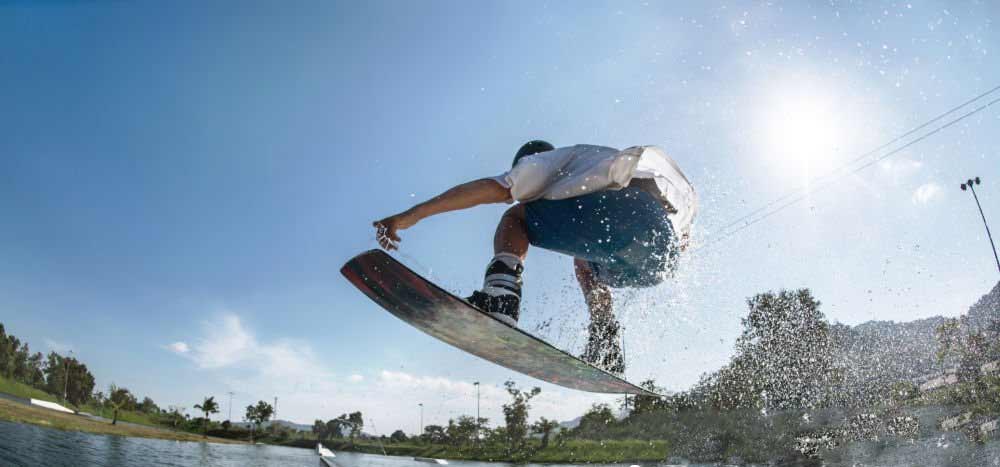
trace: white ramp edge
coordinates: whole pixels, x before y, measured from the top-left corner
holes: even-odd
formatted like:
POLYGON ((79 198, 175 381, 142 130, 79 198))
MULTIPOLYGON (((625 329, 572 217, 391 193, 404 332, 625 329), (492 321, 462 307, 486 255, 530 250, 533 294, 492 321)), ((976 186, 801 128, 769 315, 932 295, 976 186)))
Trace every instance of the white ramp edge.
POLYGON ((447 461, 443 459, 439 459, 422 457, 414 457, 413 460, 415 461, 435 464, 442 465, 448 465, 447 461))
POLYGON ((321 443, 317 443, 317 452, 319 456, 324 457, 329 457, 333 458, 336 457, 334 453, 328 449, 324 447, 321 443))
POLYGON ((62 412, 71 414, 75 414, 74 411, 59 404, 47 401, 36 399, 30 399, 30 404, 62 412))

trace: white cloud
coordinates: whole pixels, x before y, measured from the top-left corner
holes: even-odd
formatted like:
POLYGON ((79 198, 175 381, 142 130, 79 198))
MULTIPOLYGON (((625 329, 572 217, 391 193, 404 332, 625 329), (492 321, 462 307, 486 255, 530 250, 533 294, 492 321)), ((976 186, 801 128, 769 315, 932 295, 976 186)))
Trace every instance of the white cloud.
POLYGON ((932 182, 922 185, 914 191, 911 200, 914 204, 926 204, 938 198, 943 195, 943 190, 940 184, 932 182))
MULTIPOLYGON (((410 407, 403 405, 397 410, 404 413, 418 402, 424 401, 427 423, 447 424, 448 419, 473 414, 476 390, 473 382, 459 381, 437 376, 418 376, 403 372, 383 370, 379 377, 380 392, 399 395, 390 398, 407 402, 410 407)), ((543 387, 542 392, 531 401, 530 419, 541 417, 562 421, 570 420, 581 415, 594 403, 609 403, 614 407, 614 401, 621 396, 592 394, 567 390, 526 377, 517 377, 516 381, 522 390, 528 390, 535 385, 543 387)), ((501 384, 483 382, 480 387, 480 397, 482 416, 489 418, 492 426, 503 424, 502 405, 510 401, 510 396, 501 384)))
POLYGON ((63 354, 68 352, 73 348, 68 344, 59 342, 48 338, 44 338, 43 341, 46 346, 51 350, 58 353, 63 354))
MULTIPOLYGON (((289 339, 260 340, 235 313, 222 313, 203 324, 200 334, 189 340, 174 342, 163 347, 192 363, 195 368, 204 373, 205 380, 218 385, 217 394, 232 390, 236 392, 233 402, 235 420, 241 418, 239 407, 278 396, 278 417, 307 424, 316 419, 328 420, 344 413, 360 411, 365 415, 365 432, 384 434, 400 429, 413 434, 419 425, 417 404, 424 403, 424 424, 447 424, 448 420, 463 415, 475 415, 476 389, 471 380, 466 381, 440 376, 417 375, 400 371, 382 370, 373 378, 366 378, 360 373, 336 375, 312 349, 308 343, 289 339)), ((531 401, 531 420, 542 416, 558 420, 569 420, 579 416, 594 402, 613 402, 619 396, 597 395, 567 390, 518 375, 510 374, 524 390, 536 385, 543 387, 542 393, 531 401)), ((484 380, 480 388, 481 415, 490 419, 491 427, 503 423, 502 406, 511 399, 500 382, 484 380)))
POLYGON ((194 346, 191 357, 199 367, 204 369, 228 367, 254 358, 260 349, 254 338, 243 326, 238 316, 231 313, 222 314, 217 322, 204 323, 205 336, 194 346))
POLYGON ((881 170, 893 178, 897 182, 914 174, 920 170, 923 166, 923 162, 900 157, 901 158, 889 159, 884 160, 878 163, 881 170))

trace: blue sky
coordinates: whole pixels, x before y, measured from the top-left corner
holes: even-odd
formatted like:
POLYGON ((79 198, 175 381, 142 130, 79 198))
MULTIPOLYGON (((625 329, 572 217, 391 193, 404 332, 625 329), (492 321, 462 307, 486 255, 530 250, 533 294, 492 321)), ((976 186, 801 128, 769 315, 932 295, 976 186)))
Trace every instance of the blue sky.
MULTIPOLYGON (((501 173, 522 141, 542 137, 556 144, 660 145, 677 159, 702 196, 696 238, 708 242, 722 225, 1000 82, 998 7, 990 2, 426 2, 0 2, 0 274, 0 321, 39 350, 72 350, 92 368, 102 386, 115 382, 166 405, 192 406, 203 396, 234 392, 234 415, 250 402, 279 397, 279 416, 305 422, 361 409, 380 432, 417 429, 417 403, 424 402, 428 424, 474 410, 473 380, 483 381, 483 413, 497 421, 503 380, 540 384, 438 343, 380 310, 340 278, 339 265, 374 244, 369 223, 462 181, 501 173)), ((1000 112, 996 106, 837 183, 727 240, 690 253, 676 281, 653 290, 622 293, 619 298, 633 380, 654 377, 664 386, 681 390, 728 359, 748 296, 769 289, 811 287, 831 320, 849 323, 960 314, 998 279, 978 213, 959 181, 978 174, 987 218, 1000 219, 997 156, 1000 151, 1000 112)), ((478 287, 501 205, 427 220, 404 234, 401 259, 456 292, 478 287)), ((527 267, 523 326, 570 350, 582 347, 585 315, 567 258, 532 250, 527 267)), ((592 403, 614 399, 544 385, 533 414, 572 419, 592 403)))

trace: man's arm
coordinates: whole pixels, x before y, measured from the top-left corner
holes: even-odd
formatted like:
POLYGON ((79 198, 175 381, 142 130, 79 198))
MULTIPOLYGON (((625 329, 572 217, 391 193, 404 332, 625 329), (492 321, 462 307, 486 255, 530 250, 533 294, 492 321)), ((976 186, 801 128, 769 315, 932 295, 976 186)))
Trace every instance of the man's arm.
POLYGON ((382 247, 388 250, 398 249, 397 245, 401 240, 396 232, 411 227, 423 219, 441 213, 469 208, 483 204, 507 202, 511 199, 510 191, 498 182, 492 179, 480 179, 456 186, 433 198, 418 204, 401 213, 373 222, 377 232, 377 240, 382 247))

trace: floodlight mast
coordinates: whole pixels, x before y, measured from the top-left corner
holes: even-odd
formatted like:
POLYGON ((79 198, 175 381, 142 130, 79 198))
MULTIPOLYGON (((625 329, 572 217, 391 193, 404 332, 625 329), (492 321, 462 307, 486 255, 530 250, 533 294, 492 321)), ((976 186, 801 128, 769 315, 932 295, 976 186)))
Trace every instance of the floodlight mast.
POLYGON ((998 270, 1000 273, 1000 255, 999 257, 987 222, 976 192, 973 186, 981 184, 981 179, 977 176, 977 177, 969 179, 966 182, 961 184, 960 187, 963 191, 971 191, 982 218, 995 258, 998 270))

